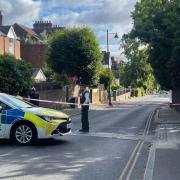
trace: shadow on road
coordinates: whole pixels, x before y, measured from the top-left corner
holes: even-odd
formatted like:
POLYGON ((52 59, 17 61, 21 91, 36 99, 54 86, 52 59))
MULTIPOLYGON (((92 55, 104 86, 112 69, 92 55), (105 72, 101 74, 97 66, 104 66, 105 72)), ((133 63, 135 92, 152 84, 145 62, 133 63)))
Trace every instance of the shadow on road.
POLYGON ((117 179, 120 169, 118 164, 124 164, 124 158, 128 159, 129 154, 133 149, 135 145, 134 141, 126 144, 122 141, 111 139, 91 137, 80 137, 68 136, 70 137, 65 137, 59 140, 41 140, 36 144, 32 146, 17 146, 13 145, 7 140, 0 140, 0 179, 52 179, 52 178, 64 180, 64 179, 73 180, 85 179, 88 180, 97 179, 97 177, 107 180, 112 179, 117 179), (110 174, 107 170, 111 167, 118 167, 112 169, 110 174), (121 146, 121 152, 116 150, 121 146))
MULTIPOLYGON (((33 147, 44 146, 53 146, 62 145, 67 143, 69 142, 64 140, 50 139, 40 139, 42 140, 37 140, 36 142, 31 145, 29 145, 29 147, 33 147)), ((10 140, 4 139, 0 139, 0 149, 4 147, 21 147, 23 146, 14 145, 10 140)))

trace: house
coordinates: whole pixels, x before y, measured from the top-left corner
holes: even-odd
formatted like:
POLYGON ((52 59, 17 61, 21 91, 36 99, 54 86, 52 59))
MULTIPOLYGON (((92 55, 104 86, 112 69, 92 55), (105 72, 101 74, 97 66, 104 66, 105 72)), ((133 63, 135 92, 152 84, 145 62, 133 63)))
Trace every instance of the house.
POLYGON ((17 36, 12 26, 2 26, 1 24, 0 29, 0 54, 10 54, 14 55, 17 59, 21 59, 20 52, 20 41, 17 36))
POLYGON ((111 59, 110 52, 102 51, 103 57, 102 63, 105 68, 110 69, 111 69, 111 59))
POLYGON ((21 53, 21 58, 28 63, 30 63, 33 67, 34 68, 41 68, 44 66, 46 53, 47 47, 46 43, 44 43, 40 35, 36 33, 33 29, 23 25, 16 23, 13 26, 15 31, 19 38, 21 42, 21 47, 20 45, 21 53))
POLYGON ((47 52, 47 36, 58 30, 64 29, 62 28, 64 27, 55 26, 54 27, 50 21, 35 21, 34 25, 33 23, 33 28, 30 28, 26 26, 16 23, 13 26, 15 31, 17 35, 20 39, 21 43, 21 58, 25 61, 29 63, 34 67, 32 68, 41 68, 44 66, 47 52))
POLYGON ((36 44, 38 43, 39 44, 44 42, 42 41, 40 36, 32 29, 26 26, 16 23, 12 25, 14 26, 13 27, 16 34, 19 38, 21 42, 21 44, 36 44))
POLYGON ((41 82, 45 82, 46 80, 46 78, 42 70, 37 68, 34 68, 33 71, 32 79, 37 83, 41 82))
POLYGON ((45 32, 46 33, 48 34, 46 35, 51 35, 53 33, 58 30, 62 30, 65 28, 63 27, 55 25, 54 27, 51 21, 45 21, 39 20, 41 21, 35 21, 35 23, 33 25, 33 31, 40 35, 45 32))

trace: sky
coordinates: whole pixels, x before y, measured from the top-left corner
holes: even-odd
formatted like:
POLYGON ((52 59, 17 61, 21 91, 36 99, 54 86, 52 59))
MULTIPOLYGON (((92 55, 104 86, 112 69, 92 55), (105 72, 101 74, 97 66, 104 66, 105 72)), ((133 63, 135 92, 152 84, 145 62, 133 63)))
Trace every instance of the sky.
POLYGON ((116 56, 120 56, 121 52, 119 49, 120 47, 120 40, 123 34, 127 33, 131 30, 132 26, 131 12, 133 12, 135 3, 138 1, 136 0, 0 0, 0 8, 4 16, 4 24, 12 24, 16 22, 22 24, 32 27, 34 20, 50 20, 53 24, 68 27, 80 26, 81 27, 86 26, 91 27, 96 35, 101 48, 101 50, 106 50, 106 34, 107 28, 109 31, 109 48, 112 55, 116 56), (111 33, 118 33, 119 39, 115 39, 111 33))

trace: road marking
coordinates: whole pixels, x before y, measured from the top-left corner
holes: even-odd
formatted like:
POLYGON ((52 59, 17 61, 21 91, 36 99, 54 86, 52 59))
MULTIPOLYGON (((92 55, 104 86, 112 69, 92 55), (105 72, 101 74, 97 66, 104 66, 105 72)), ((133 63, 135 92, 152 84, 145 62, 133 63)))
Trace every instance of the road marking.
POLYGON ((151 122, 156 111, 155 110, 151 112, 148 118, 147 124, 146 124, 143 135, 147 135, 148 134, 151 123, 151 122))
POLYGON ((125 134, 109 133, 98 132, 82 133, 78 132, 74 132, 68 135, 71 136, 82 136, 95 137, 110 138, 118 139, 123 140, 128 140, 139 141, 152 142, 154 137, 155 136, 147 136, 141 135, 125 134))
POLYGON ((144 180, 152 180, 153 178, 154 167, 155 161, 155 151, 156 147, 154 146, 156 146, 154 143, 150 150, 147 163, 146 169, 144 175, 144 180))
MULTIPOLYGON (((139 155, 143 147, 144 143, 144 141, 139 141, 136 146, 131 155, 128 161, 119 178, 119 180, 129 180, 131 176, 134 169, 136 163, 139 157, 139 155)), ((155 112, 155 110, 153 110, 150 114, 147 121, 144 131, 143 136, 148 135, 149 130, 151 123, 152 120, 155 112)))
POLYGON ((119 180, 129 180, 129 179, 131 175, 137 160, 139 156, 139 154, 143 146, 144 142, 139 141, 136 146, 129 159, 120 177, 119 176, 119 180))

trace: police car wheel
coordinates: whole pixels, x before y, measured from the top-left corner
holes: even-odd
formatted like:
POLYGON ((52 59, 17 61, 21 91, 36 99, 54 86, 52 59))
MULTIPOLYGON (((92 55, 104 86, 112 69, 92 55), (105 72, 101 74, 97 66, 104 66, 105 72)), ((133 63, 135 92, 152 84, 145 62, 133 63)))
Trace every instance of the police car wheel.
POLYGON ((20 123, 22 124, 17 124, 13 129, 12 134, 12 138, 11 138, 13 143, 20 145, 27 145, 31 144, 35 141, 36 137, 35 131, 33 126, 31 124, 25 123, 20 123))

